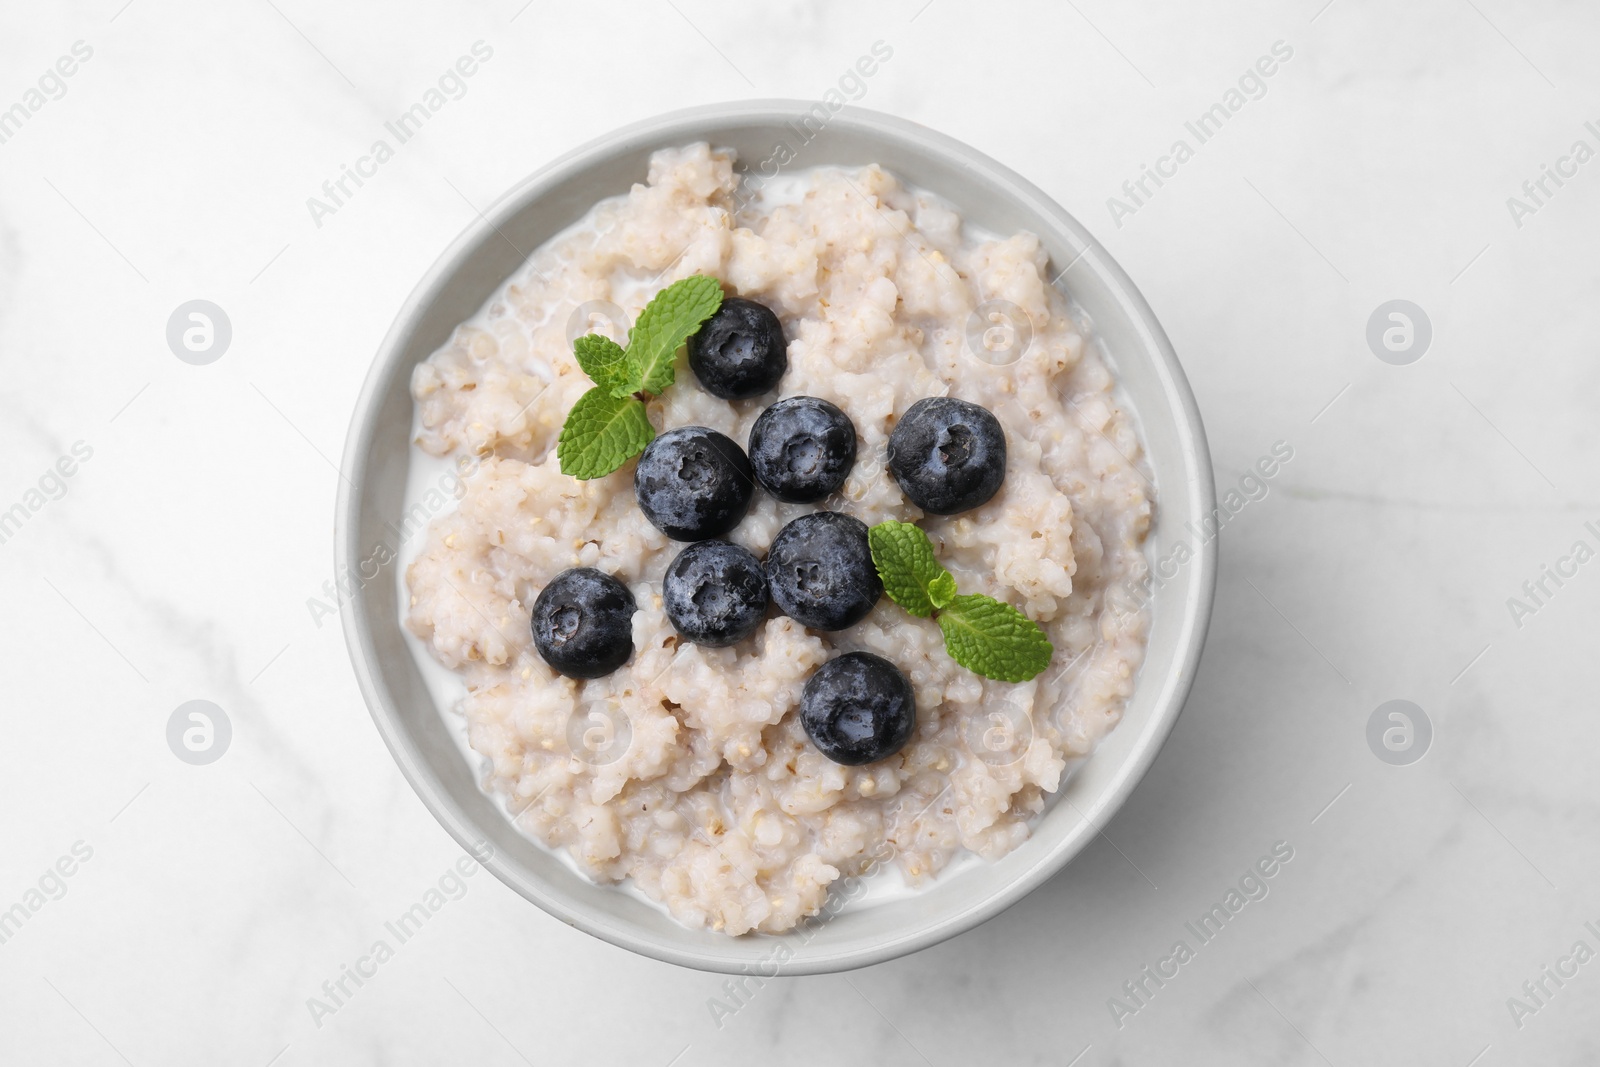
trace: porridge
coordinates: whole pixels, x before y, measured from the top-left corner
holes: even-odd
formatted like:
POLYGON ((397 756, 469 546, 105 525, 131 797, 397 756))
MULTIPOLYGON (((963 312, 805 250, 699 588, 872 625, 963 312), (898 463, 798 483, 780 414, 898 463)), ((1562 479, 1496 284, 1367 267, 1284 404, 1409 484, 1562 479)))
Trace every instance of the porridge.
POLYGON ((1115 379, 1046 272, 1046 255, 1033 235, 975 235, 948 206, 877 167, 807 169, 745 197, 730 153, 698 144, 654 154, 647 179, 550 241, 412 377, 420 449, 472 467, 457 505, 433 521, 406 573, 405 623, 435 661, 461 679, 468 742, 484 758, 483 785, 504 801, 517 826, 602 883, 629 883, 684 923, 733 934, 785 931, 823 908, 832 885, 892 866, 915 888, 966 854, 993 860, 1018 846, 1068 768, 1118 722, 1143 654, 1148 617, 1117 592, 1142 581, 1151 504, 1134 418, 1114 398, 1115 379), (655 340, 655 364, 646 343, 676 297, 709 302, 655 340), (606 393, 618 365, 647 368, 606 393))

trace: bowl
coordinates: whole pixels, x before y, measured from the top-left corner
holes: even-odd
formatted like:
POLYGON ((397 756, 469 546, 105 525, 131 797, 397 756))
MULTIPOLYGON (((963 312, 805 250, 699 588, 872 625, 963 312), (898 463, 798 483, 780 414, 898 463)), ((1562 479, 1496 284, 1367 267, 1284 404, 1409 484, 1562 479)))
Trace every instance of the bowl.
POLYGON ((900 957, 961 933, 1000 913, 1061 869, 1107 823, 1149 768, 1177 718, 1196 672, 1213 599, 1217 544, 1192 535, 1215 508, 1215 487, 1199 412, 1170 343, 1137 288, 1084 227, 1031 183, 957 140, 902 119, 847 106, 819 122, 815 102, 764 100, 695 107, 632 124, 559 158, 514 188, 461 234, 410 294, 380 348, 359 397, 345 448, 336 520, 336 572, 354 592, 341 615, 356 676, 378 729, 407 780, 444 828, 507 885, 558 919, 618 946, 674 964, 727 973, 805 974, 844 970, 900 957), (413 660, 401 630, 397 582, 380 546, 391 545, 385 525, 399 519, 412 452, 410 374, 524 262, 524 255, 584 215, 599 199, 623 193, 644 177, 653 150, 703 140, 736 150, 745 163, 768 159, 781 141, 796 150, 792 166, 881 164, 905 180, 946 198, 972 223, 1003 234, 1026 229, 1039 236, 1063 287, 1096 328, 1142 429, 1158 507, 1146 550, 1162 581, 1150 597, 1152 620, 1145 662, 1121 722, 1063 785, 1063 795, 1038 818, 1030 839, 997 862, 972 864, 918 893, 842 909, 832 917, 781 935, 731 936, 686 928, 632 894, 592 883, 515 828, 497 800, 483 792, 413 660))

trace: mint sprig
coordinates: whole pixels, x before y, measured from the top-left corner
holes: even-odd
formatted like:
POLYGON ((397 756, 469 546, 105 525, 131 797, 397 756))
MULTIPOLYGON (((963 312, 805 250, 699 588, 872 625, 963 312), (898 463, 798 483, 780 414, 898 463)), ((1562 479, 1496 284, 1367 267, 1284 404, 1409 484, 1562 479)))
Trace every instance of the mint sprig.
POLYGON ((626 349, 600 334, 588 334, 574 341, 574 354, 579 367, 596 383, 571 409, 557 441, 557 455, 563 473, 585 480, 604 477, 646 448, 655 435, 644 405, 674 383, 676 352, 720 306, 723 296, 719 281, 709 276, 694 275, 674 283, 651 298, 631 330, 626 349))
POLYGON ((949 653, 962 666, 990 679, 1011 682, 1027 681, 1046 669, 1054 648, 1039 625, 1009 605, 983 594, 958 595, 954 578, 937 560, 927 534, 914 524, 889 520, 869 528, 869 543, 874 563, 888 596, 916 617, 936 617, 949 653))

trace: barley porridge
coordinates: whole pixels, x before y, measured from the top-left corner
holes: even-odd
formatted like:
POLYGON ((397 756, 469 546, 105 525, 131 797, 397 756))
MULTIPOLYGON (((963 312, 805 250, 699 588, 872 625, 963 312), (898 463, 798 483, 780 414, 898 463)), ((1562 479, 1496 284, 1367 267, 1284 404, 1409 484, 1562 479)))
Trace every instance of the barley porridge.
POLYGON ((1032 234, 996 238, 972 231, 950 207, 877 167, 805 169, 746 196, 730 153, 698 144, 654 154, 647 178, 550 241, 413 376, 418 448, 471 469, 454 510, 440 509, 406 570, 405 625, 466 688, 458 706, 486 788, 504 801, 516 825, 600 883, 629 883, 685 924, 735 934, 785 931, 824 907, 832 885, 892 865, 913 888, 968 854, 993 860, 1019 845, 1068 768, 1118 722, 1144 652, 1148 615, 1119 595, 1146 575, 1142 546, 1153 507, 1134 418, 1116 400, 1114 378, 1047 272, 1046 254, 1032 234), (762 559, 790 521, 825 508, 872 525, 893 519, 919 524, 962 593, 982 593, 1022 610, 1054 645, 1047 669, 1023 683, 989 680, 952 660, 936 620, 916 617, 883 595, 861 620, 836 631, 807 628, 772 604, 748 636, 723 648, 684 640, 667 613, 662 582, 685 544, 670 539, 640 510, 631 458, 617 472, 583 481, 562 472, 555 447, 565 419, 592 384, 574 359, 574 312, 615 304, 626 321, 589 326, 619 342, 657 289, 699 273, 774 311, 787 341, 787 372, 768 394, 729 401, 704 390, 678 354, 677 383, 647 402, 655 432, 705 426, 744 446, 759 415, 783 397, 818 397, 845 413, 857 436, 855 459, 840 488, 821 503, 785 503, 758 488, 727 540, 762 559), (984 504, 955 515, 924 514, 886 469, 890 433, 918 400, 949 395, 989 410, 1004 428, 1003 484, 984 504), (799 709, 808 679, 830 659, 867 651, 899 667, 915 697, 915 730, 893 756, 857 766, 833 761, 808 736, 799 709), (536 647, 529 620, 541 591, 573 567, 611 574, 632 594, 631 656, 611 673, 587 679, 556 673, 536 647), (1021 331, 988 333, 979 307, 1020 307, 1028 323, 1021 331))

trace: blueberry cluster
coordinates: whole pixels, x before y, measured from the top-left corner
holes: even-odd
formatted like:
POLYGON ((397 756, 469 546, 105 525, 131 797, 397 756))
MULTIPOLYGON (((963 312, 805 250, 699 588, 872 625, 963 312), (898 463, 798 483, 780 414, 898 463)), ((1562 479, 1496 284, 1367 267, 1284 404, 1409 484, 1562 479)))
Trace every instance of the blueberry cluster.
MULTIPOLYGON (((766 615, 769 602, 802 625, 818 630, 841 631, 863 620, 884 593, 862 521, 827 509, 800 516, 781 528, 763 560, 723 538, 745 518, 757 485, 779 501, 815 504, 841 489, 856 460, 855 428, 843 410, 820 397, 794 396, 773 403, 755 420, 746 450, 729 437, 703 426, 683 426, 661 433, 645 448, 634 473, 635 497, 644 516, 668 537, 688 543, 665 571, 662 593, 664 610, 683 639, 708 647, 729 647, 754 633, 766 615)), ((994 496, 1005 476, 1006 440, 997 418, 983 407, 953 398, 936 396, 914 403, 890 435, 888 469, 908 499, 927 514, 949 515, 976 508, 994 496)), ((841 765, 863 765, 889 757, 905 745, 916 725, 912 685, 895 664, 867 652, 850 652, 828 661, 809 678, 802 694, 800 722, 820 752, 841 765)), ((555 577, 537 597, 532 614, 535 648, 555 670, 576 678, 597 678, 621 666, 632 653, 633 596, 619 580, 591 568, 574 568, 555 577)), ((755 301, 729 297, 688 342, 689 365, 706 391, 728 400, 750 399, 775 388, 788 367, 786 343, 777 315, 755 301)))

